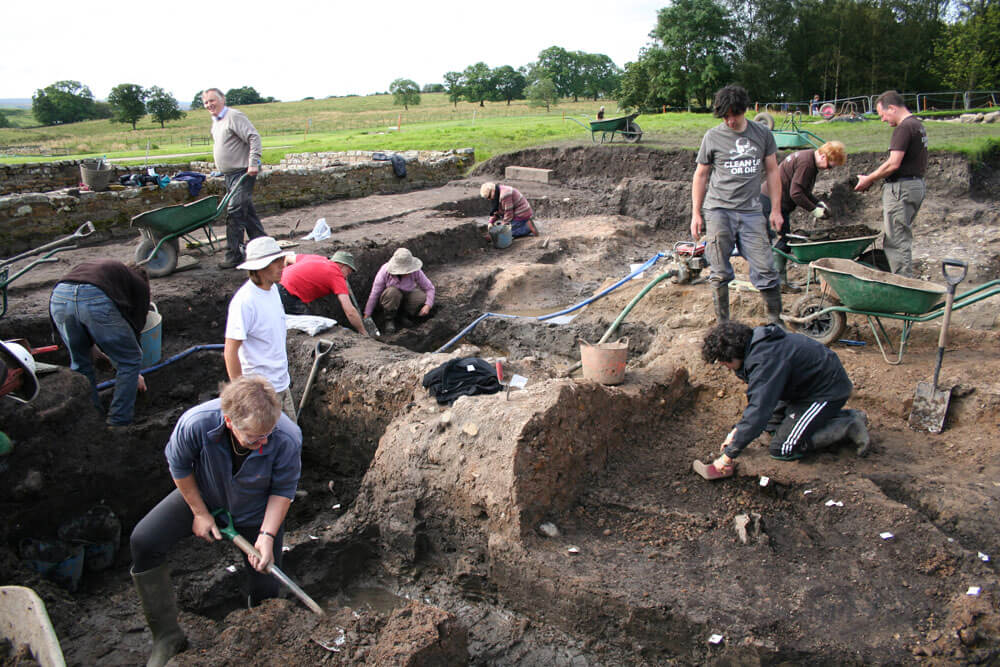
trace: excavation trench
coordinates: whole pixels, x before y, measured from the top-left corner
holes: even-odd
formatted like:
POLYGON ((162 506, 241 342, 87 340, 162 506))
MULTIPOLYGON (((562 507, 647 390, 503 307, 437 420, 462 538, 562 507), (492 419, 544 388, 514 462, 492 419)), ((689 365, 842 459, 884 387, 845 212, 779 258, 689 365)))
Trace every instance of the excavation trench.
MULTIPOLYGON (((692 155, 596 149, 525 152, 482 165, 478 178, 430 191, 378 197, 366 219, 364 201, 338 202, 270 217, 264 225, 282 239, 304 218, 327 217, 336 236, 322 245, 299 241, 298 252, 353 251, 360 267, 350 282, 362 302, 377 270, 400 244, 412 249, 439 290, 430 320, 375 341, 338 328, 318 336, 331 342, 303 414, 303 476, 287 522, 285 570, 329 611, 317 618, 290 597, 243 609, 234 547, 186 540, 170 556, 184 627, 192 643, 175 664, 457 663, 465 657, 475 664, 638 664, 730 662, 907 663, 919 654, 954 661, 990 661, 998 656, 997 577, 978 552, 997 547, 996 478, 997 337, 984 308, 958 313, 949 372, 962 379, 942 436, 904 431, 906 402, 933 357, 937 330, 916 328, 904 366, 885 367, 862 320, 851 320, 848 335, 867 345, 835 348, 856 385, 852 405, 867 410, 876 443, 874 455, 860 461, 845 447, 801 463, 773 462, 757 444, 747 448, 735 479, 711 485, 690 473, 691 460, 712 455, 744 406, 743 387, 729 372, 700 361, 700 340, 713 318, 706 286, 665 280, 649 290, 613 336, 630 339, 624 384, 608 387, 564 373, 579 358, 578 339, 596 341, 649 280, 670 268, 665 259, 559 324, 538 320, 601 292, 687 234, 683 192, 693 166, 692 155), (491 249, 478 228, 487 213, 477 185, 510 162, 556 169, 561 184, 519 184, 538 210, 543 237, 519 240, 507 251, 491 249), (420 386, 424 374, 454 356, 501 360, 505 377, 527 377, 527 387, 440 405, 420 386), (443 352, 434 353, 486 312, 520 316, 483 320, 443 352), (733 524, 746 514, 745 542, 733 524)), ((30 585, 42 593, 71 664, 137 664, 146 658, 149 638, 129 577, 127 538, 110 569, 85 574, 71 593, 33 573, 17 555, 22 539, 52 539, 63 522, 101 502, 120 518, 125 534, 172 487, 162 449, 182 410, 213 397, 225 373, 220 353, 206 349, 151 373, 133 428, 111 437, 89 404, 85 379, 65 368, 42 378, 40 398, 27 406, 0 406, 4 429, 16 443, 13 455, 2 458, 0 582, 30 585)), ((164 357, 223 338, 227 300, 244 278, 205 262, 153 284, 153 297, 164 317, 164 357)), ((73 250, 14 290, 0 333, 47 343, 46 293, 69 265, 93 256, 129 257, 131 245, 73 250)), ((878 202, 852 195, 834 177, 820 183, 849 224, 864 226, 877 219, 878 202)), ((297 397, 313 364, 316 338, 290 331, 287 351, 297 397)), ((733 316, 754 323, 764 319, 758 294, 733 292, 733 316)), ((928 206, 967 212, 980 205, 971 199, 945 203, 949 191, 928 206)), ((985 243, 977 270, 987 274, 993 260, 985 243)), ((68 363, 57 353, 44 361, 68 363)))

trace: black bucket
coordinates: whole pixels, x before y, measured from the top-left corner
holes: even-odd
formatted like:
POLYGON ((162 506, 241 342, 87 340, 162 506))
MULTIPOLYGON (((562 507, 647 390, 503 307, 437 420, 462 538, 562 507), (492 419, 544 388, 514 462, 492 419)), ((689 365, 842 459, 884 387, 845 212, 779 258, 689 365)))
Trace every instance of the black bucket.
POLYGON ((83 545, 86 556, 85 563, 87 571, 99 571, 109 568, 114 562, 121 538, 121 522, 111 509, 103 505, 95 505, 83 515, 70 520, 60 526, 58 532, 60 539, 71 543, 83 545))

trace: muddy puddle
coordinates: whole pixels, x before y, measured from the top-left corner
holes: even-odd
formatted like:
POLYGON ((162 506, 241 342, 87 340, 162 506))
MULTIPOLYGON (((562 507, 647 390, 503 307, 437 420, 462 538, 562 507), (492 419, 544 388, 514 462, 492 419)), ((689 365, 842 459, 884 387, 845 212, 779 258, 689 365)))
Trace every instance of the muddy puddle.
MULTIPOLYGON (((459 664, 494 665, 986 663, 1000 659, 1000 588, 993 559, 1000 556, 999 354, 995 300, 957 311, 941 379, 954 387, 945 431, 938 435, 912 432, 905 426, 915 386, 932 371, 938 331, 934 324, 915 325, 901 366, 885 365, 865 319, 851 316, 844 336, 864 345, 833 344, 856 388, 848 406, 866 411, 875 447, 866 459, 843 447, 801 462, 775 462, 761 445, 747 448, 734 479, 710 484, 691 473, 691 461, 712 456, 746 404, 743 386, 728 370, 703 364, 699 344, 713 317, 708 286, 664 279, 639 300, 612 335, 630 340, 624 383, 614 387, 564 375, 579 358, 579 339, 597 342, 649 281, 672 266, 668 258, 557 323, 537 319, 587 300, 686 236, 693 156, 628 148, 530 150, 482 164, 474 177, 434 190, 379 197, 377 217, 358 219, 365 200, 327 204, 269 217, 264 225, 274 236, 296 240, 298 252, 353 251, 360 267, 350 283, 362 301, 379 267, 401 245, 419 257, 439 292, 432 318, 374 341, 340 329, 318 334, 331 342, 303 411, 303 475, 287 521, 283 569, 328 611, 318 618, 289 595, 247 610, 233 545, 185 540, 169 558, 189 648, 171 664, 459 664), (559 184, 517 184, 536 207, 541 234, 496 251, 476 228, 484 212, 477 186, 515 163, 556 169, 559 184), (526 380, 523 388, 439 405, 420 385, 425 374, 454 356, 479 356, 526 380), (347 220, 326 243, 301 242, 290 233, 303 217, 347 220)), ((150 374, 132 428, 112 435, 89 405, 86 381, 64 367, 42 377, 40 397, 28 405, 0 404, 0 418, 15 450, 0 460, 0 584, 30 585, 43 597, 69 664, 131 665, 145 662, 150 639, 129 574, 127 536, 137 521, 172 488, 162 449, 182 411, 215 396, 226 372, 219 352, 203 349, 150 374), (53 539, 66 521, 97 505, 109 507, 121 523, 123 539, 108 568, 83 572, 73 593, 30 570, 17 549, 24 539, 53 539)), ((203 257, 193 268, 153 282, 153 296, 163 316, 163 357, 222 341, 226 303, 245 278, 203 257)), ((969 255, 979 282, 996 277, 996 203, 955 192, 931 187, 916 230, 923 274, 932 275, 936 257, 954 245, 930 245, 939 220, 963 217, 963 235, 993 238, 969 255)), ((11 295, 11 311, 0 323, 0 335, 48 343, 47 292, 67 267, 88 257, 130 257, 131 241, 68 252, 11 295)), ((843 168, 821 175, 817 191, 826 191, 849 234, 877 233, 879 197, 852 194, 843 168)), ((297 398, 312 367, 316 338, 290 331, 287 351, 297 398)), ((754 324, 766 319, 758 293, 733 291, 732 316, 754 324)), ((66 365, 64 352, 40 360, 66 365)), ((792 279, 805 279, 804 267, 791 266, 792 279)))

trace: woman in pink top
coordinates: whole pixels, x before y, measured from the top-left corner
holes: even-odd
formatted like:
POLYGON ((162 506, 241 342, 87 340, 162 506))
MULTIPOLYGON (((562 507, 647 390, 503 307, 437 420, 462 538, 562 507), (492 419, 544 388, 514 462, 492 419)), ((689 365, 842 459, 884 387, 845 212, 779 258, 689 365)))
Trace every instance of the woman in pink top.
POLYGON ((385 263, 377 273, 364 312, 365 317, 371 317, 377 309, 382 312, 385 322, 382 330, 389 334, 395 333, 397 319, 402 327, 413 326, 412 318, 428 316, 434 303, 435 289, 432 283, 421 270, 422 261, 415 257, 407 248, 399 248, 395 252, 389 262, 385 263))

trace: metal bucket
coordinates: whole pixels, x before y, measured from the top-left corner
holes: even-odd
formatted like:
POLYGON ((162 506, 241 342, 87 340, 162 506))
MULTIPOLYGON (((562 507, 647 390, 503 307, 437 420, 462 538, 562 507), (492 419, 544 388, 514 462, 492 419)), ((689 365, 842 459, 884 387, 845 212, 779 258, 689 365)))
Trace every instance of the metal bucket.
POLYGON ((93 191, 102 191, 106 189, 109 184, 114 173, 111 167, 107 162, 94 160, 83 160, 80 165, 81 181, 93 191))
POLYGON ((614 385, 621 384, 624 379, 628 353, 628 338, 625 337, 614 343, 602 343, 593 345, 582 339, 579 339, 583 372, 585 378, 607 385, 614 385))
POLYGON ((141 368, 147 368, 160 361, 162 354, 162 318, 155 304, 151 303, 144 327, 140 335, 140 341, 142 352, 141 368))
POLYGON ((494 246, 499 249, 503 249, 509 247, 512 243, 513 239, 511 225, 507 224, 499 224, 490 227, 489 232, 491 238, 494 246))

